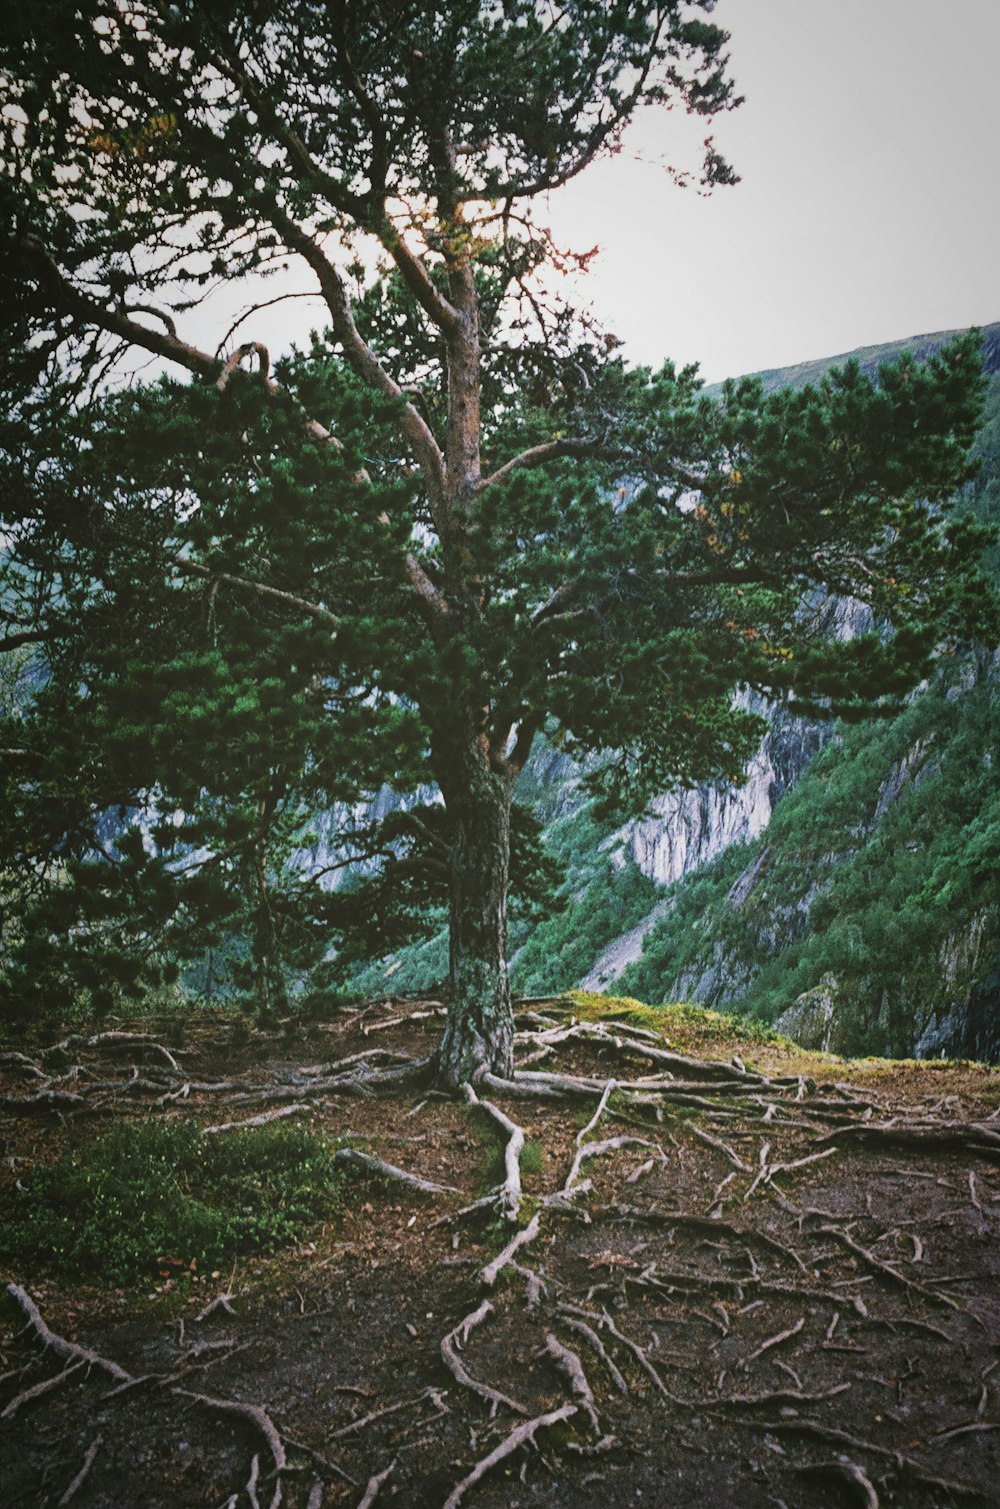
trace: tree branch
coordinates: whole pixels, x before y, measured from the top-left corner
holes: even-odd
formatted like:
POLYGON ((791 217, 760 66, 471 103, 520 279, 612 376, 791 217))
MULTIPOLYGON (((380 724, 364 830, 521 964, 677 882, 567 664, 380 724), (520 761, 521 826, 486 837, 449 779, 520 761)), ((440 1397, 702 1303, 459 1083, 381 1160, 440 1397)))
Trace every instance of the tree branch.
POLYGON ((553 440, 541 443, 524 451, 507 462, 480 483, 479 492, 483 492, 506 481, 515 470, 539 467, 553 460, 565 458, 581 458, 601 453, 604 444, 601 440, 578 437, 553 440))
POLYGON ((363 87, 342 45, 343 38, 336 49, 344 83, 357 102, 373 136, 372 195, 368 198, 354 195, 316 161, 296 132, 284 122, 238 60, 219 52, 214 62, 235 83, 260 120, 267 122, 277 142, 283 147, 299 180, 320 189, 334 208, 354 221, 359 228, 370 231, 394 260, 409 290, 442 332, 457 327, 459 314, 435 287, 422 261, 411 251, 384 210, 385 180, 388 168, 384 127, 370 94, 363 87), (373 201, 378 204, 378 212, 372 215, 373 201))
POLYGON ((28 644, 44 642, 47 636, 39 630, 26 631, 4 636, 0 641, 0 652, 11 651, 28 644))
POLYGON ((239 368, 246 358, 256 356, 259 366, 259 373, 266 379, 270 369, 270 357, 267 347, 258 342, 248 342, 239 346, 225 361, 216 383, 219 392, 224 391, 233 372, 239 368))
POLYGON ((47 294, 54 310, 101 329, 201 376, 207 378, 216 378, 222 365, 218 359, 182 340, 168 330, 153 330, 133 320, 123 311, 104 307, 98 300, 79 291, 60 269, 54 259, 33 236, 19 237, 16 244, 47 294))
POLYGON ((297 608, 308 615, 329 624, 335 629, 339 626, 340 619, 328 609, 319 604, 315 604, 292 593, 264 584, 223 572, 218 572, 179 556, 173 556, 170 564, 183 574, 196 576, 269 598, 297 608))
MULTIPOLYGON (((680 572, 660 571, 651 573, 649 580, 661 589, 684 589, 723 585, 759 586, 780 585, 780 577, 759 565, 732 567, 721 566, 701 571, 680 572)), ((581 578, 566 580, 551 593, 548 599, 535 610, 531 620, 532 629, 560 615, 584 590, 585 584, 581 578)), ((621 579, 639 585, 643 579, 633 570, 622 573, 621 579)))
POLYGON ((445 465, 443 455, 431 430, 412 402, 408 401, 402 389, 381 364, 358 330, 353 317, 348 294, 340 275, 316 241, 283 211, 276 207, 272 212, 275 225, 291 250, 301 256, 316 276, 331 316, 334 331, 354 369, 370 387, 384 396, 403 402, 403 431, 413 448, 424 474, 433 503, 438 504, 443 497, 445 484, 445 465))

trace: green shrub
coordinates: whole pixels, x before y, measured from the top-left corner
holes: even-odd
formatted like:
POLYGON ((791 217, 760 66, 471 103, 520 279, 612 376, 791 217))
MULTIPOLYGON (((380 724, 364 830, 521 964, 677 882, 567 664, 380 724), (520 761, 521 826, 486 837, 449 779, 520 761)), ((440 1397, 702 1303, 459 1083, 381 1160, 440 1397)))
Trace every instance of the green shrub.
POLYGON ((237 1254, 267 1250, 296 1239, 310 1224, 333 1213, 342 1176, 334 1172, 329 1143, 304 1128, 264 1128, 207 1136, 191 1124, 126 1122, 55 1164, 26 1175, 0 1236, 0 1258, 30 1267, 126 1284, 155 1274, 162 1265, 167 1271, 215 1269, 237 1254))

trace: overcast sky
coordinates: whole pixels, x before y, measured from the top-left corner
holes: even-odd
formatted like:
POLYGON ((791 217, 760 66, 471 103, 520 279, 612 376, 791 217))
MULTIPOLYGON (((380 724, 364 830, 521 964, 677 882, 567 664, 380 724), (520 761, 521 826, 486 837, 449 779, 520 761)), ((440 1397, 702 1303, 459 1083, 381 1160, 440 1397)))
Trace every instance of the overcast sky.
POLYGON ((715 125, 716 142, 743 180, 706 198, 674 188, 656 163, 677 142, 691 148, 685 121, 651 110, 633 129, 620 155, 592 169, 550 202, 551 223, 563 240, 578 247, 600 244, 603 253, 585 284, 596 313, 625 340, 627 354, 637 362, 698 361, 708 381, 916 334, 1000 320, 1000 87, 1000 0, 719 0, 714 20, 731 32, 732 71, 747 102, 715 125))

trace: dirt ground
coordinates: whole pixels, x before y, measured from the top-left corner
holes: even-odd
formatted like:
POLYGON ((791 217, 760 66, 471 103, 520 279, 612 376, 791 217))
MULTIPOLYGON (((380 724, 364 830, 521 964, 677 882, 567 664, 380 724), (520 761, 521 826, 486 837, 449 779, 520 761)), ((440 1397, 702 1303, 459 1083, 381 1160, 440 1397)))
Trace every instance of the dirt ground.
POLYGON ((6 1506, 207 1506, 418 1506, 508 1509, 637 1506, 839 1506, 1000 1504, 1000 1071, 972 1065, 848 1063, 741 1036, 718 1017, 583 998, 528 1005, 519 1018, 519 1075, 512 1085, 478 1084, 473 1108, 383 1075, 432 1050, 442 1027, 435 1005, 385 1001, 346 1013, 302 1043, 260 1038, 235 1051, 210 1021, 173 1052, 134 1039, 72 1044, 72 1068, 49 1074, 40 1050, 0 1056, 3 1201, 31 1161, 52 1158, 117 1115, 195 1118, 203 1124, 286 1110, 335 1135, 351 1132, 371 1155, 457 1193, 424 1193, 373 1168, 354 1168, 343 1212, 298 1249, 239 1264, 221 1279, 158 1280, 131 1294, 12 1271, 0 1316, 0 1503, 6 1506), (504 1116, 534 1143, 522 1179, 479 1205, 510 1137, 504 1116))

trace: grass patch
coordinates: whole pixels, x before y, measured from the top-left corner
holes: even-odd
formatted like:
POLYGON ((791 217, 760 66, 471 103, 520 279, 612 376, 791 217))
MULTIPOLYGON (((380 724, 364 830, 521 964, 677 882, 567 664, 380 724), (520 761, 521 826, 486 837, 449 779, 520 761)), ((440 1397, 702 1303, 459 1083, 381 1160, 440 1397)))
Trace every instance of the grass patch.
POLYGON ((295 1240, 312 1224, 332 1215, 344 1177, 333 1169, 328 1141, 303 1128, 259 1128, 207 1137, 191 1124, 126 1122, 86 1146, 25 1177, 0 1234, 0 1258, 36 1271, 128 1284, 147 1278, 166 1265, 172 1271, 216 1268, 238 1254, 266 1251, 295 1240))
MULTIPOLYGON (((482 1178, 484 1190, 488 1190, 503 1182, 506 1173, 505 1162, 506 1139, 491 1144, 487 1149, 482 1178)), ((534 1175, 541 1171, 544 1155, 541 1143, 533 1139, 526 1139, 519 1159, 522 1176, 534 1175)))
POLYGON ((564 1003, 581 1021, 618 1021, 657 1032, 677 1048, 738 1037, 741 1043, 773 1044, 782 1041, 773 1029, 760 1021, 736 1015, 719 1013, 700 1006, 676 1003, 651 1006, 629 997, 612 997, 597 993, 574 991, 565 996, 564 1003))

